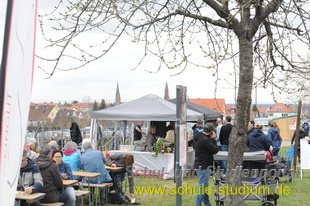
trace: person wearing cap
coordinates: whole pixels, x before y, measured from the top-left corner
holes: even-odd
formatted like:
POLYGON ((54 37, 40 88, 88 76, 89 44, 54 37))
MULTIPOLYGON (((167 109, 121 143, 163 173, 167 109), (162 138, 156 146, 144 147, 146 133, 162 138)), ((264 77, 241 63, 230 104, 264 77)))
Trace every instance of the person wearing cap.
MULTIPOLYGON (((217 153, 218 149, 217 144, 215 139, 216 135, 214 131, 214 125, 211 123, 206 123, 203 129, 203 131, 197 133, 194 137, 195 160, 194 165, 195 170, 200 168, 200 170, 198 184, 199 188, 204 187, 204 188, 208 187, 208 180, 210 175, 210 171, 207 167, 212 166, 213 162, 213 155, 217 153)), ((207 206, 210 206, 209 196, 202 191, 201 190, 201 194, 196 195, 196 206, 201 206, 202 202, 207 206)))
POLYGON ((203 129, 203 123, 201 119, 198 119, 195 124, 192 128, 193 132, 193 136, 195 136, 196 133, 202 131, 203 129))

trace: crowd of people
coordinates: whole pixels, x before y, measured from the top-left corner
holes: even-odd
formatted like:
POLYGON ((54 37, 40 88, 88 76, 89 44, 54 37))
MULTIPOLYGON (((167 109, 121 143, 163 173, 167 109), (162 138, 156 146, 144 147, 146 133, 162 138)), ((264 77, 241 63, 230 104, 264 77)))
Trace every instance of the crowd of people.
MULTIPOLYGON (((93 172, 102 174, 97 178, 92 179, 89 181, 93 184, 100 184, 106 182, 114 183, 110 190, 115 190, 116 197, 110 198, 117 204, 129 204, 136 205, 140 204, 135 201, 133 176, 132 166, 134 162, 134 158, 131 154, 125 155, 114 155, 110 156, 106 159, 102 152, 97 150, 94 150, 90 142, 84 142, 83 147, 84 153, 81 155, 76 143, 72 141, 67 142, 64 146, 63 150, 59 150, 59 146, 56 141, 52 141, 40 149, 38 157, 34 150, 35 140, 28 138, 25 142, 23 155, 20 170, 20 175, 17 188, 17 191, 22 191, 27 194, 39 192, 45 193, 44 198, 39 201, 36 201, 30 204, 32 206, 39 206, 43 203, 48 203, 63 202, 65 206, 75 206, 76 202, 75 189, 80 189, 69 186, 69 187, 63 185, 63 180, 75 180, 87 182, 87 178, 81 178, 73 175, 73 171, 83 170, 85 172, 93 172), (122 186, 122 182, 127 174, 128 177, 130 193, 131 198, 128 198, 123 191, 122 186), (113 173, 107 170, 105 166, 118 167, 123 167, 120 171, 113 173)), ((105 202, 107 197, 105 192, 101 189, 100 197, 103 202, 105 202)), ((20 201, 21 205, 28 205, 25 201, 20 201)), ((16 205, 20 204, 17 200, 15 204, 16 205)))
MULTIPOLYGON (((193 144, 195 152, 195 169, 200 169, 198 184, 199 187, 208 187, 208 179, 210 175, 210 171, 208 170, 208 166, 213 166, 214 160, 212 156, 220 151, 229 151, 230 135, 232 131, 233 127, 230 116, 226 116, 224 125, 222 119, 218 118, 215 125, 211 123, 206 123, 203 127, 201 120, 198 120, 192 129, 194 134, 193 139, 193 144)), ((248 126, 246 144, 248 148, 247 152, 266 151, 268 157, 278 156, 282 143, 282 139, 279 128, 275 121, 271 121, 268 123, 269 129, 267 135, 263 131, 263 127, 261 124, 257 124, 252 120, 248 122, 248 126)), ((247 169, 266 169, 266 161, 247 161, 243 163, 243 167, 247 169)), ((200 194, 196 196, 196 206, 200 206, 203 202, 205 206, 211 205, 208 194, 200 194)), ((225 176, 227 166, 226 161, 218 161, 214 163, 219 166, 223 171, 225 176)), ((304 129, 300 127, 299 134, 300 139, 305 138, 306 134, 304 129)), ((292 141, 292 145, 295 138, 295 132, 292 141)))

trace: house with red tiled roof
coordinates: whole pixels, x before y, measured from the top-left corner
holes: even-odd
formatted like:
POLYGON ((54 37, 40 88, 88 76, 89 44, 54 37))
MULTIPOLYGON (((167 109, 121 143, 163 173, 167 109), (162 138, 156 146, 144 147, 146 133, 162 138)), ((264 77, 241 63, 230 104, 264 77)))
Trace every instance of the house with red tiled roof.
POLYGON ((75 107, 79 108, 84 112, 91 112, 93 109, 94 103, 86 102, 79 102, 75 104, 70 105, 73 107, 75 107))
POLYGON ((286 117, 284 116, 296 115, 297 113, 293 106, 291 105, 287 105, 283 103, 276 103, 271 107, 269 111, 267 111, 268 117, 269 118, 286 117))
POLYGON ((41 103, 37 104, 31 104, 30 109, 35 109, 40 111, 47 117, 52 121, 54 120, 57 114, 57 113, 59 110, 58 106, 53 104, 51 105, 47 105, 43 103, 44 104, 41 103))
POLYGON ((270 107, 257 107, 258 111, 259 111, 260 117, 268 117, 268 113, 267 113, 270 109, 270 107))
POLYGON ((205 107, 209 109, 218 113, 224 114, 226 113, 226 109, 225 100, 223 99, 203 99, 197 98, 199 99, 189 99, 189 102, 191 102, 205 107))
POLYGON ((230 116, 234 119, 236 111, 236 105, 230 105, 226 104, 225 106, 225 110, 226 108, 225 114, 230 116))
POLYGON ((38 127, 40 123, 45 123, 49 120, 50 120, 47 115, 46 115, 41 111, 40 110, 35 108, 36 107, 30 107, 29 114, 28 122, 28 126, 33 126, 38 127))

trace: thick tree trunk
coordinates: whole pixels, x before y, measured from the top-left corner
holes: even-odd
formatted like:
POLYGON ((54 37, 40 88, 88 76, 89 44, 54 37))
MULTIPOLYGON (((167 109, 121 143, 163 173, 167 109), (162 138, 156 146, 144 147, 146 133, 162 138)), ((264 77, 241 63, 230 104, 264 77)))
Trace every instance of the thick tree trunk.
MULTIPOLYGON (((239 80, 239 85, 237 101, 237 107, 235 120, 234 127, 230 136, 229 141, 229 147, 226 183, 234 189, 231 191, 235 191, 235 187, 241 186, 241 177, 236 177, 232 172, 228 172, 239 166, 242 166, 243 158, 243 153, 246 147, 245 143, 247 131, 247 123, 249 120, 250 107, 251 103, 251 98, 253 78, 254 69, 253 68, 253 46, 252 39, 239 38, 239 48, 240 52, 239 63, 240 67, 239 80)), ((237 195, 227 195, 225 199, 225 205, 230 206, 240 206, 245 205, 243 200, 243 196, 237 195)))

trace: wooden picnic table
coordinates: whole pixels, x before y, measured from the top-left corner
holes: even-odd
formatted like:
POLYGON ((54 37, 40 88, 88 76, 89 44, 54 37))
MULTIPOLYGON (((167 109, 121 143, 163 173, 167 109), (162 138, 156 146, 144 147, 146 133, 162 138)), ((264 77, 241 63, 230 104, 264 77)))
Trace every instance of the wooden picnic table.
POLYGON ((123 167, 116 167, 106 166, 106 169, 111 171, 112 172, 118 172, 123 170, 123 167))
POLYGON ((30 206, 30 204, 36 201, 43 199, 45 195, 45 193, 37 193, 27 194, 23 191, 16 191, 16 194, 15 199, 20 200, 25 200, 29 206, 30 206))
POLYGON ((63 186, 72 186, 79 181, 75 180, 63 180, 63 186))
MULTIPOLYGON (((73 176, 79 176, 83 178, 86 177, 88 178, 88 188, 90 192, 89 195, 89 205, 92 205, 92 199, 91 192, 90 183, 90 179, 93 179, 98 177, 102 174, 100 173, 87 172, 81 171, 74 171, 72 172, 73 176)), ((83 180, 82 182, 82 187, 83 185, 83 180)))

